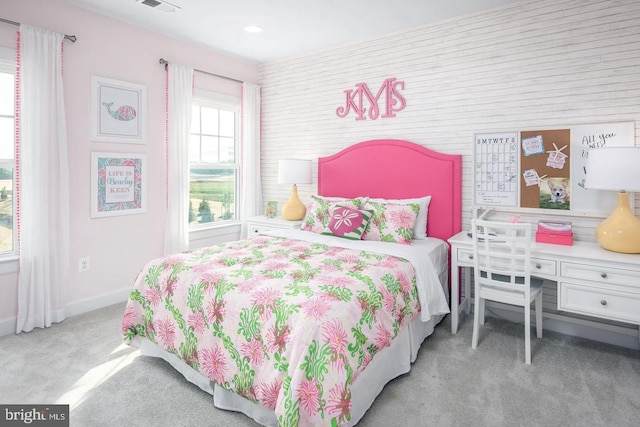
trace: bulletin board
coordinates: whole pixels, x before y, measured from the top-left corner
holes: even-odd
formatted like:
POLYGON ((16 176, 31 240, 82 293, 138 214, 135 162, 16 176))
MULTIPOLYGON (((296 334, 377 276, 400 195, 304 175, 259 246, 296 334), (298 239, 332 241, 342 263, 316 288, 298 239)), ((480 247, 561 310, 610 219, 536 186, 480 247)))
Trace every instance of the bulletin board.
POLYGON ((550 130, 524 131, 520 134, 521 141, 520 160, 522 178, 520 182, 520 207, 565 210, 571 210, 571 177, 570 173, 571 163, 570 129, 550 130))
POLYGON ((586 215, 599 216, 608 214, 616 207, 617 194, 611 191, 588 190, 583 187, 587 172, 586 165, 589 149, 602 147, 635 145, 635 122, 616 122, 553 128, 474 134, 474 206, 479 207, 505 208, 502 210, 530 210, 538 212, 572 215, 586 215))

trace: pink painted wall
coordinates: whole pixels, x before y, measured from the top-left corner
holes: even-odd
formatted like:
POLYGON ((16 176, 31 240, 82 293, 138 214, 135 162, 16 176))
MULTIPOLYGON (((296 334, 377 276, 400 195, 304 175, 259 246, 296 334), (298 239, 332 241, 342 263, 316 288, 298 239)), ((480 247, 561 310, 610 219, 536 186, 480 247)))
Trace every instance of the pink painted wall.
MULTIPOLYGON (((78 36, 77 43, 64 42, 64 66, 65 104, 68 134, 70 181, 71 242, 69 283, 67 289, 67 304, 77 304, 106 295, 122 294, 122 290, 131 286, 139 270, 151 259, 161 255, 164 236, 165 204, 165 70, 158 62, 161 57, 173 62, 255 83, 258 72, 257 65, 176 40, 74 7, 63 0, 3 0, 0 17, 62 33, 78 36), (143 214, 92 219, 90 215, 90 157, 92 151, 146 153, 148 161, 147 212, 143 214), (90 141, 90 79, 95 75, 147 85, 147 143, 143 145, 131 144, 99 143, 90 141), (78 273, 78 259, 83 256, 91 256, 91 270, 78 273)), ((0 324, 16 317, 17 274, 0 275, 0 324)), ((234 96, 241 96, 241 85, 196 72, 195 87, 234 96)), ((17 27, 0 22, 0 46, 14 48, 17 27)))

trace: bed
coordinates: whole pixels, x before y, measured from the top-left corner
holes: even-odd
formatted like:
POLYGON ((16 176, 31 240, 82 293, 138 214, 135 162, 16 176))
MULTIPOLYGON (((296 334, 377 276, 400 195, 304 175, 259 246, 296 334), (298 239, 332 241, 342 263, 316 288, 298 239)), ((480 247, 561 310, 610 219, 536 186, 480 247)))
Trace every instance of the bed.
POLYGON ((147 264, 136 279, 123 318, 122 331, 125 342, 140 348, 142 354, 162 358, 204 391, 212 394, 215 407, 244 413, 260 424, 288 426, 356 425, 388 381, 409 371, 424 340, 448 311, 448 275, 449 253, 446 240, 461 230, 461 156, 438 153, 408 141, 386 139, 357 143, 331 156, 318 159, 318 193, 311 198, 321 204, 331 202, 331 224, 316 224, 328 218, 311 214, 322 211, 311 206, 302 230, 274 230, 246 239, 161 258, 147 264), (375 235, 386 223, 380 220, 395 214, 401 220, 415 211, 412 225, 375 235), (426 225, 416 220, 425 212, 412 201, 427 199, 426 225), (344 239, 368 223, 365 235, 344 239), (405 230, 413 227, 413 236, 402 242, 405 230), (344 224, 360 221, 356 228, 344 231, 344 224), (345 216, 332 215, 342 208, 345 216))

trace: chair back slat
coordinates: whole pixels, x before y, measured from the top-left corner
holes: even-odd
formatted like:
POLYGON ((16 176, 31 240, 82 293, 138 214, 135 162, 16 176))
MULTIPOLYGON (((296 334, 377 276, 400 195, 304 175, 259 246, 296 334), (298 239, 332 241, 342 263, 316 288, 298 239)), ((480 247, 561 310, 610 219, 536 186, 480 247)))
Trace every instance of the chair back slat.
POLYGON ((521 295, 523 299, 528 298, 530 289, 531 255, 531 224, 525 223, 503 223, 474 219, 472 223, 472 236, 474 252, 474 279, 480 286, 480 290, 484 286, 496 289, 509 291, 521 295))

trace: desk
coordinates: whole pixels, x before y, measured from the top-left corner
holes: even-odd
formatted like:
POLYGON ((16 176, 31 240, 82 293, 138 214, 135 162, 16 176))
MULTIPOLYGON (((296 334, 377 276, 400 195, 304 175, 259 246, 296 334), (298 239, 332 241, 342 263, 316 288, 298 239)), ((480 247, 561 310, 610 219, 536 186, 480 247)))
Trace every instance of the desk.
MULTIPOLYGON (((533 242, 532 251, 532 275, 557 282, 558 286, 557 306, 559 310, 600 318, 640 325, 640 254, 624 254, 607 251, 595 243, 578 241, 572 246, 566 246, 533 242)), ((460 311, 470 312, 471 274, 465 274, 464 287, 464 299, 456 306, 455 302, 459 301, 460 277, 459 271, 461 267, 473 268, 473 245, 471 239, 464 230, 447 240, 451 246, 451 333, 457 333, 460 311)))

